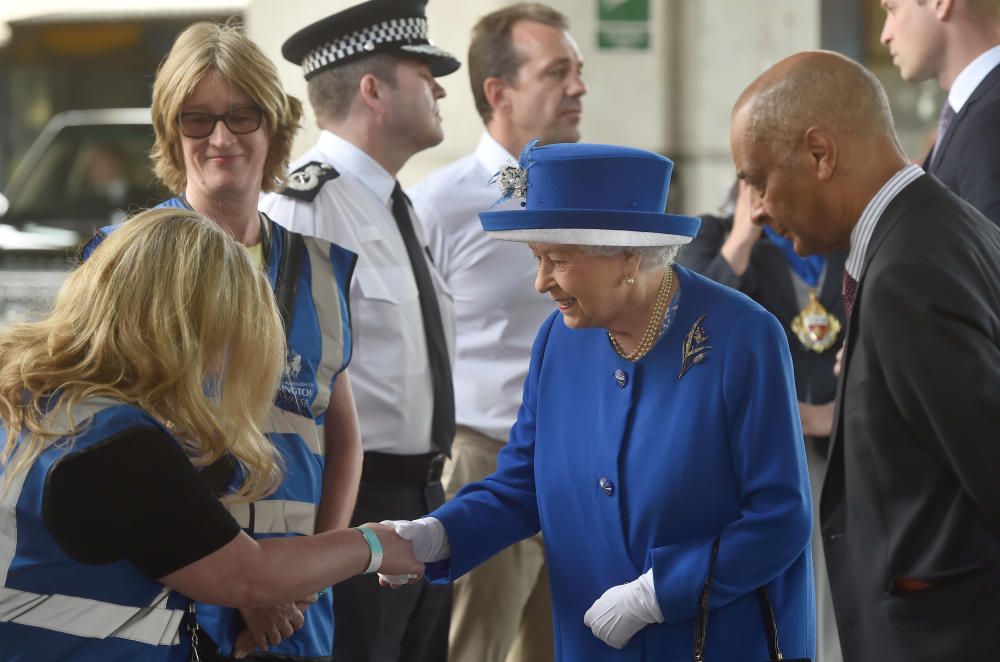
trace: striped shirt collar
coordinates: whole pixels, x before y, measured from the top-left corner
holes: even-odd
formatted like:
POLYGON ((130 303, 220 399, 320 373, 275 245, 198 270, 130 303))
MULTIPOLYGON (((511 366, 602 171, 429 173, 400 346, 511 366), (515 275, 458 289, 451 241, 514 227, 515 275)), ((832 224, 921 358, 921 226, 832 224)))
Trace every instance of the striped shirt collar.
POLYGON ((855 279, 859 279, 870 239, 880 218, 890 203, 905 187, 924 174, 923 168, 915 164, 910 164, 899 171, 888 180, 868 204, 862 213, 858 222, 852 230, 850 238, 850 248, 845 267, 846 271, 855 279))

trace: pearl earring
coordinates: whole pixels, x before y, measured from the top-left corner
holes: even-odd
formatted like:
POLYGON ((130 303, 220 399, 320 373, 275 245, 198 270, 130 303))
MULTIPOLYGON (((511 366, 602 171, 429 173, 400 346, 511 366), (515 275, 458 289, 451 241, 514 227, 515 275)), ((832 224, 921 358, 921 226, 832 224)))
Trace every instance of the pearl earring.
POLYGON ((624 279, 624 283, 629 286, 633 286, 635 283, 635 279, 634 277, 630 275, 626 275, 624 279))

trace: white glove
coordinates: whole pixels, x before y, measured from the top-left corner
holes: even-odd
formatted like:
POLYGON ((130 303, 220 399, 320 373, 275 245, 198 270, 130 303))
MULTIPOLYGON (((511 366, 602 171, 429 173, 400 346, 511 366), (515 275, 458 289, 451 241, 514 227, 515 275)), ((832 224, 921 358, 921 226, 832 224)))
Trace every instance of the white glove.
MULTIPOLYGON (((387 520, 379 523, 392 526, 400 537, 409 541, 412 546, 414 555, 418 561, 427 563, 441 560, 450 557, 450 547, 445 529, 439 520, 433 517, 425 517, 413 521, 401 520, 387 520)), ((380 573, 379 577, 383 582, 396 586, 407 584, 416 577, 405 575, 384 575, 380 573)))
POLYGON ((599 598, 593 604, 584 616, 584 622, 594 635, 615 649, 622 649, 638 631, 649 624, 663 622, 664 618, 656 598, 652 568, 634 581, 610 588, 599 598))

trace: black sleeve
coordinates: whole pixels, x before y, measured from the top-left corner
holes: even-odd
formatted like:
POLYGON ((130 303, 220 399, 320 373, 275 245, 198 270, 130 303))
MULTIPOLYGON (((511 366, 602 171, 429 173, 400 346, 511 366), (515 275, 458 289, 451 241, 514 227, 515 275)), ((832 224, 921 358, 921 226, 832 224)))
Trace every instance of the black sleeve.
POLYGON ((721 249, 732 227, 732 217, 725 219, 707 215, 702 217, 702 222, 698 233, 690 243, 682 248, 677 260, 679 264, 719 283, 745 292, 752 275, 752 260, 743 276, 737 276, 730 265, 721 254, 721 249))
POLYGON ((177 570, 223 547, 241 531, 239 525, 212 493, 177 443, 157 428, 143 426, 130 429, 84 450, 70 453, 55 464, 47 477, 43 502, 43 518, 50 532, 67 554, 82 563, 103 564, 124 560, 131 562, 150 578, 158 578, 177 570))

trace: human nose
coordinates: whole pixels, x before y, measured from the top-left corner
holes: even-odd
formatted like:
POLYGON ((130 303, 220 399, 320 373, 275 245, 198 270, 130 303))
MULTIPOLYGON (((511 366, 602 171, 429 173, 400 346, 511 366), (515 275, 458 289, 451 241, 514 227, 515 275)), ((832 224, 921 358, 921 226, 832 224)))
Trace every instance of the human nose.
POLYGON ((889 21, 889 17, 887 15, 880 34, 879 40, 883 45, 888 46, 892 38, 889 21))
POLYGON ((535 290, 541 294, 548 292, 551 288, 551 273, 549 267, 547 267, 544 261, 539 261, 535 282, 535 290))
POLYGON ((581 71, 577 71, 572 74, 568 91, 567 90, 568 96, 575 97, 579 97, 584 95, 587 93, 588 89, 585 83, 581 71))
POLYGON ((235 136, 231 131, 225 122, 222 117, 217 117, 209 138, 210 143, 214 145, 228 145, 235 141, 235 136))
POLYGON ((432 80, 432 92, 435 99, 440 99, 446 97, 446 91, 436 80, 432 80))

